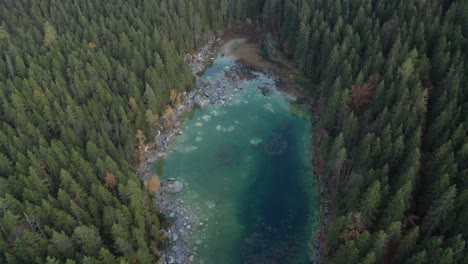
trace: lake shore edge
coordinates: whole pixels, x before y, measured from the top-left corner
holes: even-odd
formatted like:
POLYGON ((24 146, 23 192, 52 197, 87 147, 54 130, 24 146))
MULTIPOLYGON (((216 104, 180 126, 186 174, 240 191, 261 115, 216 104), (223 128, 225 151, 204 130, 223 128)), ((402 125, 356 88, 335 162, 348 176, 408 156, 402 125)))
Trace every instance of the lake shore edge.
MULTIPOLYGON (((275 80, 277 90, 290 100, 314 113, 313 108, 314 103, 313 97, 301 88, 294 84, 293 77, 289 75, 279 67, 268 61, 262 59, 259 55, 258 40, 251 40, 247 35, 233 35, 227 29, 220 38, 212 38, 199 50, 186 56, 186 60, 190 65, 196 81, 192 90, 183 94, 181 105, 175 109, 173 119, 163 121, 166 125, 159 128, 157 136, 149 142, 145 151, 145 160, 139 165, 138 175, 143 181, 147 181, 152 175, 151 168, 154 163, 166 156, 170 148, 170 144, 176 136, 183 133, 179 127, 185 115, 197 107, 204 107, 211 104, 201 105, 195 97, 206 87, 201 81, 199 75, 207 69, 217 54, 232 58, 240 68, 247 71, 264 73, 275 80), (251 57, 256 51, 257 57, 251 57)), ((171 179, 161 182, 161 187, 155 196, 155 200, 161 213, 168 219, 174 222, 170 227, 161 230, 161 236, 167 246, 161 251, 160 264, 185 263, 194 263, 194 257, 189 246, 192 228, 203 228, 204 222, 193 215, 182 200, 167 199, 167 188, 161 188, 164 184, 179 183, 179 179, 171 179)), ((322 180, 314 173, 317 190, 319 194, 320 204, 318 214, 320 229, 311 243, 315 253, 310 263, 319 263, 321 258, 319 238, 324 231, 324 213, 327 207, 323 202, 323 187, 322 180)), ((311 131, 312 143, 313 145, 313 127, 311 131)), ((240 76, 240 78, 248 78, 248 76, 240 76)), ((312 150, 313 157, 316 153, 312 150)))

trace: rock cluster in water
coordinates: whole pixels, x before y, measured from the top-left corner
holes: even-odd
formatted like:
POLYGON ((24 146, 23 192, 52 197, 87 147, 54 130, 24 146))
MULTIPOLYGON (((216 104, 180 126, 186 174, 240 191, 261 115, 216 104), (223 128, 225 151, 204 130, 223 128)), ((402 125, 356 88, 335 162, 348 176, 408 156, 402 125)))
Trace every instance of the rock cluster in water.
POLYGON ((232 99, 233 93, 238 90, 242 90, 240 82, 242 80, 239 76, 240 66, 234 66, 232 67, 226 66, 223 71, 224 74, 214 80, 210 79, 204 79, 198 78, 197 83, 199 90, 195 91, 194 96, 188 99, 195 105, 202 108, 207 106, 211 104, 224 104, 228 100, 232 99))

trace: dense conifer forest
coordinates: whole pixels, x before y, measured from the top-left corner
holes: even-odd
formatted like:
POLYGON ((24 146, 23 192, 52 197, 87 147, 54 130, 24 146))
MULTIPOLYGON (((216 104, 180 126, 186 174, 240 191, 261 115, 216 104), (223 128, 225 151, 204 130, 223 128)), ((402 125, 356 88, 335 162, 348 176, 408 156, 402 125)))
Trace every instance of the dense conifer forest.
POLYGON ((468 236, 468 154, 467 122, 468 72, 467 58, 468 50, 468 1, 382 1, 314 0, 286 1, 266 1, 262 18, 267 31, 276 32, 284 53, 315 83, 321 94, 318 108, 319 118, 315 135, 317 143, 316 171, 325 181, 330 210, 328 218, 330 225, 323 242, 322 250, 331 263, 468 263, 468 256, 465 243, 468 236))
POLYGON ((394 0, 371 1, 331 0, 195 0, 120 0, 112 1, 2 0, 0 4, 0 263, 153 263, 157 261, 160 247, 159 234, 162 219, 152 198, 153 190, 146 188, 134 172, 140 158, 138 148, 144 138, 151 140, 156 133, 160 118, 171 105, 171 95, 193 89, 193 75, 183 55, 202 46, 211 35, 240 22, 258 23, 259 35, 269 32, 286 58, 293 61, 318 92, 315 129, 315 171, 325 187, 324 197, 330 212, 324 217, 327 227, 321 239, 322 261, 330 263, 468 263, 465 241, 468 237, 468 139, 467 134, 468 60, 468 1, 394 0))
POLYGON ((144 136, 149 140, 154 136, 159 117, 170 100, 171 89, 180 92, 190 89, 193 81, 191 70, 183 58, 184 53, 191 51, 208 38, 207 33, 224 28, 231 20, 248 16, 238 3, 235 9, 228 8, 227 1, 95 1, 4 0, 0 4, 0 251, 0 263, 55 263, 68 261, 68 263, 114 263, 124 260, 130 263, 153 263, 157 260, 160 222, 156 206, 151 196, 135 174, 135 165, 139 162, 137 131, 141 140, 144 136))

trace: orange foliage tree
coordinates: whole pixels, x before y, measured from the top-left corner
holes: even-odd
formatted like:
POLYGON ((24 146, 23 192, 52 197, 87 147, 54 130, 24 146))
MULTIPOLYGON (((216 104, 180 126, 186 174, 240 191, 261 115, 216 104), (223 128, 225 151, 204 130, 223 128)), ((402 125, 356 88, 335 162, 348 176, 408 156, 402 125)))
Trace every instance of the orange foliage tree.
POLYGON ((129 105, 131 109, 135 109, 134 108, 136 104, 136 99, 134 97, 130 97, 128 101, 128 105, 129 105))
POLYGON ((354 239, 358 237, 365 229, 364 223, 363 223, 361 214, 358 212, 354 212, 349 219, 345 229, 341 234, 341 238, 346 241, 354 239))
POLYGON ((114 188, 117 184, 117 180, 113 174, 109 172, 108 172, 105 177, 104 179, 104 183, 106 187, 110 189, 114 189, 114 188))
POLYGON ((159 188, 160 181, 158 176, 157 175, 153 175, 148 182, 144 182, 144 186, 149 193, 152 194, 156 194, 159 188))

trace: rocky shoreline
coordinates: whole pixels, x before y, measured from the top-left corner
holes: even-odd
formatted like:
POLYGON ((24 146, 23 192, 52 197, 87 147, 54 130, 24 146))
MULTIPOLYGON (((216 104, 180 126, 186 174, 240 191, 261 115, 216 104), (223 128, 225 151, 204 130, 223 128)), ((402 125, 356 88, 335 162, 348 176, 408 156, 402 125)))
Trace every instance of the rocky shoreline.
MULTIPOLYGON (((148 156, 146 160, 147 163, 153 163, 167 154, 169 144, 174 137, 183 133, 179 128, 180 120, 184 114, 190 111, 195 107, 204 108, 210 105, 223 104, 232 99, 234 93, 242 90, 242 83, 244 80, 252 78, 251 75, 247 76, 246 72, 253 74, 253 79, 256 75, 247 66, 240 64, 236 64, 231 67, 227 66, 223 69, 224 75, 221 77, 214 80, 209 79, 205 80, 197 77, 196 84, 197 88, 189 93, 184 93, 181 106, 174 110, 175 121, 169 125, 170 128, 163 132, 163 128, 158 129, 158 134, 154 139, 152 145, 148 150, 148 156)), ((258 87, 261 89, 265 90, 265 87, 258 87)))
POLYGON ((179 264, 186 263, 193 263, 195 257, 191 253, 188 242, 189 237, 194 233, 192 227, 203 226, 203 223, 196 220, 194 215, 192 214, 190 206, 186 206, 182 199, 169 198, 170 195, 176 195, 183 191, 183 183, 175 179, 169 179, 161 183, 160 189, 155 199, 161 213, 164 214, 165 218, 173 223, 168 228, 161 230, 161 237, 164 238, 166 247, 161 251, 160 262, 162 264, 171 264, 175 263, 179 264))

